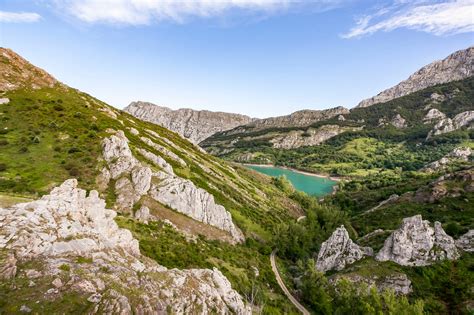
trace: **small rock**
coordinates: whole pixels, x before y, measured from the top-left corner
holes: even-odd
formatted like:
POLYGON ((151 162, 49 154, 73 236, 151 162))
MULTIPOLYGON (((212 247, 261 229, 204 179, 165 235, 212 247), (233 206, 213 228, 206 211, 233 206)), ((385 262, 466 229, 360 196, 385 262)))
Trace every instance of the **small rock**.
POLYGON ((28 279, 35 279, 41 277, 42 274, 38 271, 33 269, 29 269, 25 271, 25 273, 28 279))
POLYGON ((61 288, 63 285, 63 284, 60 278, 56 278, 52 283, 53 286, 57 288, 61 288))
POLYGON ((92 303, 99 303, 101 301, 102 297, 102 295, 98 293, 96 293, 89 296, 87 300, 92 303))
POLYGON ((8 104, 10 102, 9 98, 0 98, 0 105, 4 104, 8 104))
POLYGON ((22 305, 20 308, 20 312, 26 313, 30 313, 32 310, 32 309, 25 305, 22 305))

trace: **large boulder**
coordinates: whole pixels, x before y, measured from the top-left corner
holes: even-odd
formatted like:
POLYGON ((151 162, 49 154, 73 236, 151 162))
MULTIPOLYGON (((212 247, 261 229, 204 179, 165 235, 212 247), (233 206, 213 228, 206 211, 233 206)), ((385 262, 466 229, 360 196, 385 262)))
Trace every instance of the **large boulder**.
POLYGON ((426 124, 437 122, 447 117, 446 116, 446 115, 437 109, 435 108, 433 108, 429 110, 423 119, 423 123, 426 124))
POLYGON ((440 120, 433 128, 428 134, 427 139, 437 135, 448 133, 459 129, 463 127, 472 127, 472 123, 474 122, 474 111, 466 111, 456 115, 454 118, 445 118, 440 120))
POLYGON ((460 249, 466 252, 474 252, 474 230, 469 230, 466 234, 462 235, 457 241, 456 239, 456 246, 460 249))
POLYGON ((401 265, 410 266, 425 266, 441 260, 448 259, 453 260, 459 258, 459 253, 455 245, 454 239, 446 234, 439 222, 435 222, 434 227, 431 227, 429 221, 423 220, 420 214, 415 216, 403 219, 401 227, 393 232, 386 240, 383 247, 375 258, 379 261, 393 261, 401 265))
POLYGON ((325 272, 331 270, 342 270, 347 266, 359 260, 368 255, 372 255, 373 252, 371 248, 364 248, 360 247, 351 240, 347 231, 343 225, 333 232, 329 239, 324 242, 323 243, 317 257, 316 268, 320 271, 325 272))

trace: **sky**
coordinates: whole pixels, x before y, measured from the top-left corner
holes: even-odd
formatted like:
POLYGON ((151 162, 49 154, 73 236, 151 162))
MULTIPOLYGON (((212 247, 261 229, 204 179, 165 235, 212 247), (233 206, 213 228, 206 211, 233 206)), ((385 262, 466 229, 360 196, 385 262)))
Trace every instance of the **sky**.
POLYGON ((308 0, 28 0, 0 0, 0 46, 11 48, 35 65, 41 67, 63 82, 90 94, 118 108, 123 108, 132 101, 141 100, 172 108, 188 108, 240 113, 259 118, 283 115, 302 109, 323 109, 337 106, 354 107, 360 101, 396 84, 424 65, 443 58, 455 51, 474 45, 474 0, 308 0))

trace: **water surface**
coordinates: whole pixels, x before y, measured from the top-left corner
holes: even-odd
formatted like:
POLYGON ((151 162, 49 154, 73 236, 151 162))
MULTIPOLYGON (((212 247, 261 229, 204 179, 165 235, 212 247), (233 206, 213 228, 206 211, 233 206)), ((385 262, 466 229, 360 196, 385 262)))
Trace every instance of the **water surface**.
POLYGON ((273 177, 277 177, 283 175, 289 180, 296 189, 307 193, 307 194, 320 197, 330 193, 333 191, 333 187, 337 184, 337 182, 327 178, 320 177, 308 175, 291 170, 277 167, 257 166, 251 165, 247 165, 247 167, 254 170, 259 172, 273 177))

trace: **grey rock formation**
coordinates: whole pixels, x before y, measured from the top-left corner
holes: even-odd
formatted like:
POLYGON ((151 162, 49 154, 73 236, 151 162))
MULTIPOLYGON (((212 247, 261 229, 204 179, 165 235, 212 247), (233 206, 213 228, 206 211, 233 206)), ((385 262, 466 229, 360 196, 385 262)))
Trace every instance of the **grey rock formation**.
POLYGON ((318 145, 335 136, 346 131, 351 130, 355 130, 359 128, 354 128, 342 127, 338 125, 325 125, 318 128, 310 128, 306 131, 298 130, 287 132, 289 133, 282 134, 270 140, 274 148, 287 149, 292 149, 307 146, 311 146, 318 145))
POLYGON ((141 207, 136 211, 134 217, 142 223, 148 224, 149 219, 151 218, 150 214, 150 210, 148 207, 144 206, 141 207))
POLYGON ((367 107, 378 103, 382 103, 423 89, 435 85, 463 79, 467 78, 474 75, 474 47, 470 47, 466 49, 458 51, 450 55, 445 59, 431 63, 412 74, 409 78, 371 98, 361 101, 356 107, 367 107))
POLYGON ((466 252, 474 252, 474 230, 469 230, 466 234, 462 235, 457 241, 456 239, 456 246, 460 249, 466 252))
POLYGON ((334 231, 330 238, 323 243, 317 257, 316 268, 320 271, 325 272, 331 270, 342 270, 347 266, 361 259, 365 256, 372 255, 373 252, 371 248, 364 248, 360 247, 351 240, 347 231, 344 226, 342 226, 334 231))
POLYGON ((0 98, 0 105, 7 104, 10 102, 9 98, 0 98))
MULTIPOLYGON (((123 314, 163 314, 169 312, 177 314, 206 314, 217 310, 221 314, 251 314, 250 308, 245 305, 242 298, 231 286, 228 280, 216 269, 169 270, 150 259, 142 256, 139 251, 138 242, 129 231, 118 227, 114 220, 116 213, 105 208, 105 201, 99 198, 97 191, 91 191, 87 196, 86 191, 77 188, 77 180, 68 180, 39 200, 14 206, 7 209, 0 208, 0 253, 7 252, 9 259, 0 259, 1 275, 29 278, 28 274, 38 274, 34 282, 50 281, 43 284, 53 286, 44 292, 44 301, 51 302, 65 294, 70 293, 82 296, 94 305, 90 313, 123 314), (23 262, 34 261, 33 270, 21 270, 21 264, 16 265, 16 258, 23 262), (86 263, 76 264, 78 257, 87 257, 90 261, 86 263), (60 273, 68 282, 63 282, 47 280, 57 278, 60 273)), ((25 301, 26 308, 30 301, 25 301)))
POLYGON ((229 232, 236 241, 240 242, 244 240, 243 234, 234 224, 230 213, 222 206, 216 203, 213 196, 203 189, 196 187, 191 181, 175 176, 171 176, 163 172, 157 173, 161 180, 158 185, 153 185, 150 191, 150 196, 154 199, 168 206, 173 209, 190 217, 196 220, 216 227, 222 230, 229 232))
POLYGON ((429 173, 439 171, 445 169, 449 165, 456 161, 468 161, 473 151, 468 147, 459 147, 454 149, 449 153, 440 159, 436 161, 430 163, 421 169, 421 171, 429 173))
POLYGON ((422 266, 429 265, 437 261, 447 259, 453 260, 458 258, 459 254, 453 238, 447 235, 442 228, 440 222, 435 222, 434 227, 431 227, 428 221, 423 221, 421 215, 405 218, 400 228, 395 231, 386 239, 383 247, 375 258, 380 261, 386 261, 391 260, 401 265, 410 266, 422 266))
POLYGON ((448 133, 459 129, 465 127, 472 128, 472 124, 474 123, 474 111, 468 111, 457 114, 453 119, 445 118, 439 121, 428 134, 427 139, 437 135, 448 133))
POLYGON ((441 120, 446 118, 446 115, 437 109, 433 108, 429 110, 423 119, 423 123, 427 124, 440 121, 441 120))
POLYGON ((183 109, 173 110, 169 108, 158 106, 151 103, 143 102, 133 102, 123 110, 138 118, 157 124, 177 133, 196 144, 216 133, 234 128, 238 126, 246 124, 254 120, 247 116, 238 114, 206 111, 200 111, 189 109, 183 109))
POLYGON ((390 122, 390 124, 396 128, 400 129, 408 127, 405 119, 399 114, 397 114, 390 122))

